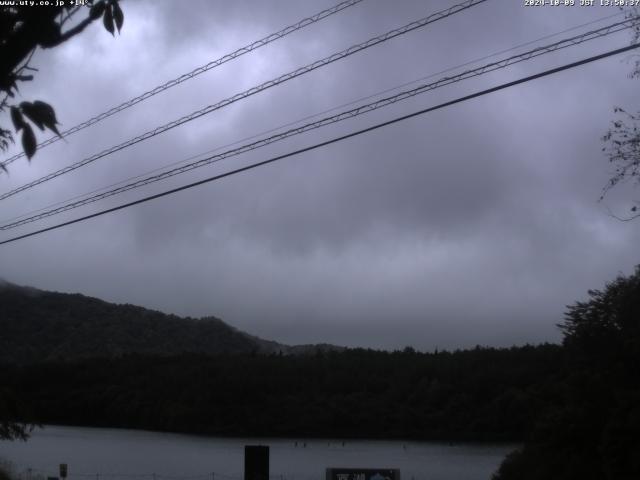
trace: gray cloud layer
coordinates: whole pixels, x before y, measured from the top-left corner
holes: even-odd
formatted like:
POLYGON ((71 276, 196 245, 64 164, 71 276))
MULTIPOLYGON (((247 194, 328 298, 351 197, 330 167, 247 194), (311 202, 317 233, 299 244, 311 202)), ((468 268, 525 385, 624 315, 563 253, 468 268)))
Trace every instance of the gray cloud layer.
MULTIPOLYGON (((626 76, 630 67, 615 57, 604 61, 443 110, 304 155, 118 213, 0 248, 0 275, 11 281, 47 289, 82 292, 112 301, 133 303, 183 315, 217 315, 238 327, 267 338, 294 343, 324 342, 390 348, 411 344, 421 349, 556 341, 564 307, 638 262, 639 225, 614 221, 597 201, 610 169, 600 151, 600 138, 612 118, 612 105, 635 107, 637 84, 626 76)), ((2 203, 0 216, 4 219, 234 141, 341 104, 521 43, 617 12, 603 7, 524 8, 519 2, 493 1, 258 95, 2 203)), ((143 91, 328 6, 331 2, 280 2, 132 2, 125 5, 126 22, 121 37, 114 40, 97 26, 65 47, 37 55, 38 80, 22 89, 24 97, 51 100, 66 128, 143 91)), ((10 177, 0 178, 3 191, 292 69, 454 3, 447 1, 429 2, 368 0, 340 15, 186 83, 41 152, 32 163, 14 162, 10 177)), ((623 33, 421 96, 390 109, 285 142, 58 218, 70 218, 297 148, 512 79, 628 43, 631 35, 623 33)), ((616 192, 606 201, 614 209, 624 208, 633 190, 616 192)))

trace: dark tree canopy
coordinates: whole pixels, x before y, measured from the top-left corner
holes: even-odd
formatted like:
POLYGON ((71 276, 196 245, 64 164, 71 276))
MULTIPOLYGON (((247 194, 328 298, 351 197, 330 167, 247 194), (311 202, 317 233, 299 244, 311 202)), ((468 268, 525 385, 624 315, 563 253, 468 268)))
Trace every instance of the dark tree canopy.
POLYGON ((564 321, 560 326, 564 334, 563 345, 567 362, 562 383, 557 386, 558 396, 556 404, 540 415, 523 448, 510 455, 503 463, 494 480, 529 479, 623 480, 640 478, 640 341, 640 265, 629 277, 620 276, 600 290, 589 290, 589 300, 568 306, 564 321))
MULTIPOLYGON (((99 1, 84 1, 85 5, 77 5, 69 0, 58 6, 43 6, 17 5, 0 7, 0 93, 3 97, 0 103, 0 111, 9 110, 13 128, 16 134, 21 134, 22 148, 29 159, 35 154, 37 146, 33 125, 43 131, 47 129, 59 135, 54 108, 42 100, 17 102, 16 97, 19 83, 33 80, 33 73, 38 70, 28 65, 37 47, 45 49, 56 47, 79 34, 89 25, 100 17, 106 30, 113 34, 123 26, 124 16, 117 0, 101 0, 99 1)), ((0 127, 0 149, 5 151, 14 140, 10 125, 4 123, 0 127)), ((0 163, 1 168, 6 171, 6 166, 0 163)))
POLYGON ((618 276, 614 281, 607 284, 604 290, 589 290, 589 300, 585 302, 577 302, 573 305, 568 307, 564 322, 559 325, 564 334, 564 343, 567 347, 578 349, 581 353, 602 355, 605 350, 618 355, 626 353, 638 356, 640 336, 640 265, 635 268, 635 272, 628 277, 618 276))
POLYGON ((28 415, 23 406, 24 402, 21 402, 17 397, 14 392, 4 387, 0 387, 0 440, 26 440, 30 431, 32 430, 33 424, 29 423, 28 415), (16 418, 21 418, 21 421, 15 421, 16 418))

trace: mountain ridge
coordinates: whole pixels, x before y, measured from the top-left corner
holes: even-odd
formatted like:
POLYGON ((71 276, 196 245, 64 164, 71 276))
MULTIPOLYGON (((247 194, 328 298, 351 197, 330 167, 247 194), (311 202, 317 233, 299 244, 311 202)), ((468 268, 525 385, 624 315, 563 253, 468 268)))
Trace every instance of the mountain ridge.
POLYGON ((275 354, 294 355, 314 353, 318 351, 339 350, 343 348, 327 344, 291 346, 270 340, 266 340, 242 331, 213 316, 197 318, 179 316, 130 304, 118 304, 77 293, 64 293, 48 291, 14 284, 2 279, 0 283, 0 362, 21 364, 46 361, 75 360, 97 357, 119 357, 129 354, 176 355, 191 353, 214 355, 221 354, 275 354))

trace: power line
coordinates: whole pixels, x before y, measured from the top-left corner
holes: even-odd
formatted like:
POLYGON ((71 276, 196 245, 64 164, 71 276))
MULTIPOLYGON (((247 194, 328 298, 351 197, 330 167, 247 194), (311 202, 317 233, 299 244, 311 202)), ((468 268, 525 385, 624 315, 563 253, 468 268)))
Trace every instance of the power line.
POLYGON ((153 200, 230 176, 262 166, 290 157, 326 146, 412 118, 421 115, 511 87, 557 73, 602 59, 638 48, 640 43, 634 44, 581 60, 509 82, 424 109, 384 122, 297 150, 220 174, 195 182, 101 211, 52 226, 5 240, 0 242, 0 246, 6 244, 67 226, 153 200))
POLYGON ((259 137, 303 122, 345 107, 350 106, 417 83, 496 56, 501 54, 510 52, 526 46, 532 45, 544 40, 610 19, 624 15, 624 12, 619 12, 584 23, 505 49, 445 69, 416 79, 333 107, 278 126, 240 139, 191 156, 183 159, 119 181, 67 199, 50 204, 38 209, 32 210, 16 216, 2 220, 0 224, 4 224, 48 210, 53 208, 123 184, 163 170, 167 168, 183 164, 200 157, 259 137))
POLYGON ((354 45, 346 49, 271 80, 209 106, 203 108, 145 133, 118 145, 105 150, 10 191, 0 195, 0 201, 5 199, 57 177, 75 170, 99 159, 150 138, 236 102, 302 75, 347 57, 371 47, 448 17, 482 3, 488 0, 467 0, 461 3, 390 31, 359 44, 354 45))
POLYGON ((627 29, 636 25, 639 19, 635 17, 620 22, 556 42, 549 45, 538 47, 531 50, 448 77, 369 103, 350 110, 303 125, 215 155, 210 156, 188 164, 88 197, 12 222, 0 225, 0 230, 8 230, 86 205, 131 190, 229 158, 312 130, 361 115, 390 105, 405 100, 422 93, 501 69, 546 54, 627 29))
POLYGON ((22 220, 0 226, 0 230, 7 230, 13 228, 104 199, 108 197, 150 184, 239 154, 318 128, 366 113, 414 96, 418 94, 515 64, 551 52, 626 29, 634 26, 637 19, 630 19, 589 32, 538 48, 450 77, 446 77, 435 82, 376 101, 345 112, 280 133, 220 154, 211 156, 190 164, 164 172, 130 184, 67 204, 61 207, 49 210, 22 220))
MULTIPOLYGON (((364 0, 346 0, 316 14, 310 17, 301 20, 281 30, 249 44, 180 76, 141 94, 87 120, 62 132, 60 137, 53 136, 37 145, 38 150, 42 148, 56 142, 62 138, 71 135, 105 119, 121 111, 131 107, 155 95, 230 61, 282 38, 359 3, 364 0)), ((6 166, 25 155, 23 151, 1 163, 6 166)))

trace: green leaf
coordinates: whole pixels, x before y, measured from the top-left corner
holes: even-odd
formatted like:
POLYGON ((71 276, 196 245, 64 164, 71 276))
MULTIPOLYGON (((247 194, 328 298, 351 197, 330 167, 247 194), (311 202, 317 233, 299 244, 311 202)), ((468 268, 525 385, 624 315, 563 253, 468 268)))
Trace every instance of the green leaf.
POLYGON ((26 155, 29 160, 32 158, 36 151, 36 140, 34 132, 29 124, 25 124, 23 128, 22 140, 22 144, 24 151, 26 155))
POLYGON ((103 23, 106 30, 110 32, 114 37, 115 33, 115 31, 113 17, 111 8, 106 8, 104 12, 103 19, 103 23))
POLYGON ((61 136, 56 126, 58 123, 56 118, 54 109, 48 104, 42 101, 37 100, 32 103, 30 102, 22 102, 20 105, 21 110, 27 117, 43 131, 45 127, 56 133, 60 138, 61 136))
POLYGON ((117 0, 113 0, 113 19, 114 17, 116 28, 117 26, 118 33, 120 33, 123 23, 124 19, 124 15, 122 10, 117 0))
POLYGON ((10 111, 11 117, 14 127, 17 133, 21 128, 23 128, 25 124, 25 123, 19 108, 15 107, 16 106, 11 106, 10 111))
POLYGON ((44 124, 41 119, 38 110, 34 106, 34 104, 24 101, 26 102, 21 102, 20 107, 25 116, 35 124, 42 130, 44 130, 44 124))
POLYGON ((54 109, 50 105, 44 102, 37 100, 33 102, 33 108, 37 113, 39 119, 44 125, 46 127, 55 132, 58 136, 62 138, 56 126, 59 123, 56 118, 54 109))
POLYGON ((95 20, 100 17, 103 13, 105 9, 105 5, 106 6, 104 1, 100 1, 92 6, 90 9, 89 15, 91 19, 91 20, 95 20))

